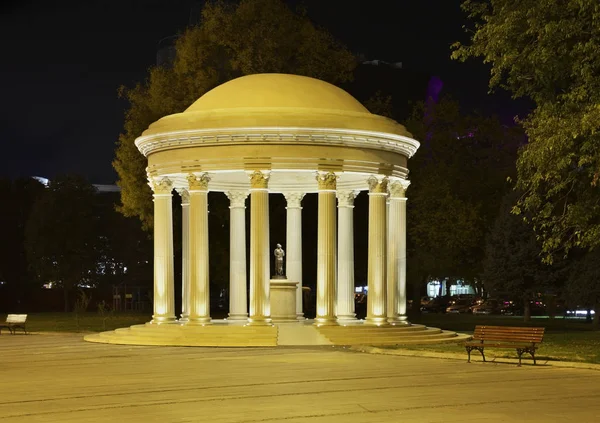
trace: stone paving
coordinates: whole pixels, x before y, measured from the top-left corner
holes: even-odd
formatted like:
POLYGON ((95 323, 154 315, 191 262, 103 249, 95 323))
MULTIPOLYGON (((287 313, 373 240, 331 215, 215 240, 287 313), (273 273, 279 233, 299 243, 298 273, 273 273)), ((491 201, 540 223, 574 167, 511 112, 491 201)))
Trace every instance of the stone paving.
POLYGON ((216 348, 164 347, 145 347, 87 343, 75 334, 0 335, 0 423, 25 422, 277 422, 344 423, 427 422, 595 422, 600 421, 600 371, 542 366, 483 363, 468 364, 463 360, 395 356, 360 353, 337 347, 216 348))

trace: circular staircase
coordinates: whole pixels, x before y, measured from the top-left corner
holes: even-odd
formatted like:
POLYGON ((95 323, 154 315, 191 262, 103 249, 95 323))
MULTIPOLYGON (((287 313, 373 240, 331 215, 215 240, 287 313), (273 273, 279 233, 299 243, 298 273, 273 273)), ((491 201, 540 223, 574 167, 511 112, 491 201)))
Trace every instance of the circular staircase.
POLYGON ((366 325, 361 321, 345 325, 325 326, 317 327, 309 320, 303 322, 285 323, 278 323, 268 326, 247 326, 243 324, 216 320, 211 325, 199 326, 172 324, 157 325, 148 323, 84 336, 85 341, 114 344, 137 345, 227 347, 267 347, 291 345, 335 345, 339 346, 360 345, 391 345, 424 344, 448 342, 458 342, 469 338, 469 336, 416 324, 408 324, 391 326, 376 326, 366 325))

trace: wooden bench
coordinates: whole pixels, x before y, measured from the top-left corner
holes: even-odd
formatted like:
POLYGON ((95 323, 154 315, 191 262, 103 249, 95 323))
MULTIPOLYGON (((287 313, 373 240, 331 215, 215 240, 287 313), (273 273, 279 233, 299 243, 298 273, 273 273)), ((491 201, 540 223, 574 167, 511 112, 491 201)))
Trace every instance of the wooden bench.
POLYGON ((26 335, 27 333, 25 325, 27 317, 27 314, 8 314, 5 324, 0 324, 0 335, 2 328, 8 328, 12 335, 14 334, 16 329, 21 328, 26 335))
POLYGON ((521 358, 523 353, 528 353, 532 356, 534 364, 536 364, 535 353, 536 350, 543 339, 545 328, 535 327, 519 327, 489 326, 477 325, 472 340, 465 343, 466 350, 468 354, 468 362, 470 362, 471 351, 476 350, 480 352, 485 363, 484 348, 515 348, 517 352, 519 360, 519 366, 521 366, 521 358))

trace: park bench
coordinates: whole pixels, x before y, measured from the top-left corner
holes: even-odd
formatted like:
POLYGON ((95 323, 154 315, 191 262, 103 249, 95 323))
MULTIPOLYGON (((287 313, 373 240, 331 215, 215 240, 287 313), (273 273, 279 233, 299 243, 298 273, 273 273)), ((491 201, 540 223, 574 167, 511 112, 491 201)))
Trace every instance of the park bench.
POLYGON ((27 314, 8 314, 5 324, 0 324, 0 335, 2 328, 8 328, 11 334, 14 334, 16 329, 20 328, 27 334, 25 323, 27 318, 27 314))
POLYGON ((523 353, 528 353, 532 356, 534 364, 536 364, 535 353, 536 350, 543 339, 545 328, 535 327, 519 327, 489 326, 477 325, 474 332, 473 339, 465 343, 466 350, 468 354, 468 362, 470 362, 471 351, 476 350, 480 352, 485 363, 484 348, 515 348, 517 352, 519 360, 519 366, 521 366, 521 358, 523 353))

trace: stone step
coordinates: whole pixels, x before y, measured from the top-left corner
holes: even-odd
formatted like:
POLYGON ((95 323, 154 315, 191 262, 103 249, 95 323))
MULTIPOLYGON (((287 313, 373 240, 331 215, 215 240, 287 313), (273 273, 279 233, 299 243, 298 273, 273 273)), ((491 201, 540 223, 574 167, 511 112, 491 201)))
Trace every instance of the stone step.
MULTIPOLYGON (((237 336, 237 335, 254 337, 257 336, 276 336, 277 332, 277 327, 273 326, 215 326, 211 325, 203 326, 172 326, 166 327, 166 325, 152 326, 154 325, 136 325, 125 329, 136 334, 144 334, 144 336, 161 336, 177 334, 181 336, 237 336)), ((121 332, 124 330, 116 329, 121 332)))
POLYGON ((427 336, 443 332, 442 330, 437 328, 429 328, 418 331, 401 332, 390 330, 374 330, 370 331, 366 330, 358 331, 347 331, 339 329, 327 329, 323 330, 319 328, 321 333, 328 337, 362 337, 366 336, 381 337, 386 337, 390 336, 399 338, 404 337, 427 336))
POLYGON ((376 327, 361 327, 339 326, 322 326, 318 328, 324 332, 333 331, 349 333, 358 333, 356 334, 365 333, 391 333, 406 334, 420 332, 425 331, 427 328, 424 326, 414 327, 398 328, 394 326, 376 327))
POLYGON ((207 326, 191 326, 172 324, 155 325, 147 324, 133 326, 86 336, 84 339, 94 342, 134 345, 206 346, 213 347, 251 347, 285 345, 393 345, 450 342, 458 342, 457 333, 418 325, 394 326, 370 326, 366 325, 338 326, 325 326, 317 327, 306 321, 306 324, 291 324, 268 326, 249 326, 225 324, 221 323, 207 326))
POLYGON ((139 345, 160 345, 183 346, 227 346, 231 347, 242 346, 277 346, 277 332, 273 331, 268 337, 266 334, 251 336, 248 334, 211 334, 207 333, 201 334, 196 333, 192 336, 189 334, 176 333, 168 334, 162 333, 160 334, 149 332, 140 331, 136 332, 128 330, 130 328, 126 328, 115 331, 110 331, 86 336, 84 339, 91 342, 102 342, 118 344, 139 345))
POLYGON ((363 334, 393 334, 397 336, 409 336, 420 333, 429 332, 432 330, 440 330, 435 328, 421 328, 413 330, 397 330, 393 328, 385 328, 359 329, 340 327, 320 327, 319 329, 321 333, 328 334, 345 334, 359 336, 363 334))
POLYGON ((253 339, 249 338, 243 339, 209 339, 151 338, 136 336, 115 336, 114 332, 109 334, 102 333, 98 334, 87 335, 83 338, 87 341, 93 342, 128 345, 144 345, 149 346, 158 345, 181 346, 227 347, 272 347, 277 346, 276 339, 253 339))

